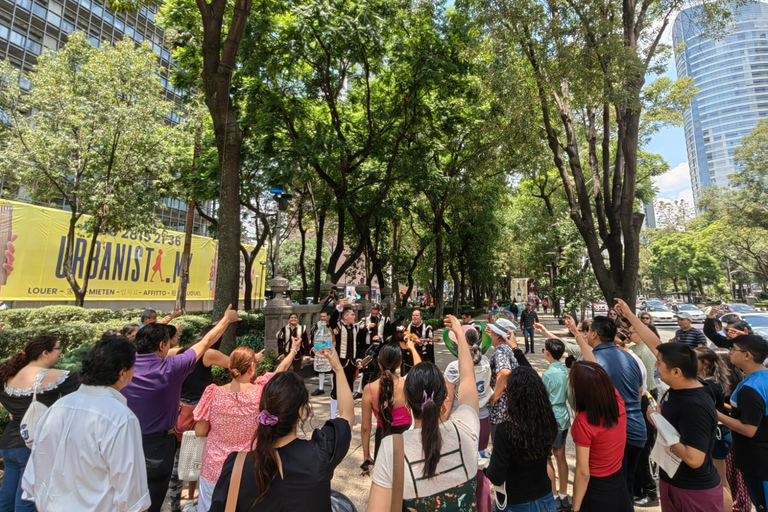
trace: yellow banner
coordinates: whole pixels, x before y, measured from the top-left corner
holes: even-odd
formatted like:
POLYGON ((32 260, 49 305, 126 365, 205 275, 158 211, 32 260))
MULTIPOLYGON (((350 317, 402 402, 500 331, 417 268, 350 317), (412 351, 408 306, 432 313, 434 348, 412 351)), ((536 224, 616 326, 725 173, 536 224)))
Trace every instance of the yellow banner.
MULTIPOLYGON (((19 202, 0 200, 0 270, 0 298, 4 301, 27 300, 74 300, 74 295, 64 273, 64 255, 70 215, 66 211, 35 206, 19 202)), ((184 241, 184 233, 173 231, 157 231, 153 233, 122 232, 106 234, 98 237, 94 251, 86 300, 175 300, 181 274, 181 263, 184 241)), ((216 275, 216 254, 217 242, 211 238, 193 235, 192 241, 189 282, 187 288, 187 300, 213 300, 216 275)), ((82 285, 91 237, 78 229, 74 252, 73 270, 78 282, 82 285)), ((261 262, 265 260, 265 251, 261 251, 254 264, 250 278, 254 284, 254 298, 262 298, 264 277, 261 262)), ((241 256, 240 296, 243 297, 245 280, 244 267, 241 256)), ((80 225, 87 219, 82 217, 80 225)))

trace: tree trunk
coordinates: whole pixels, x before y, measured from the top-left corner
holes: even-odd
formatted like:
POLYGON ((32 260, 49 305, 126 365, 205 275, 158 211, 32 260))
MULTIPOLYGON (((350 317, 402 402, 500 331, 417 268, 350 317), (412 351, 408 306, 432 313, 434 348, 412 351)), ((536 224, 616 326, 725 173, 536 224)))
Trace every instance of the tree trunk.
POLYGON ((241 257, 242 257, 244 268, 243 276, 244 282, 244 296, 243 309, 247 311, 252 309, 253 283, 250 276, 251 276, 253 265, 253 261, 250 257, 250 254, 242 243, 239 248, 241 257))
MULTIPOLYGON (((217 116, 212 114, 219 156, 220 178, 218 233, 219 241, 214 303, 212 321, 220 320, 229 305, 236 310, 239 305, 240 248, 240 158, 242 134, 230 104, 224 114, 218 117, 220 122, 216 122, 217 116)), ((222 339, 221 351, 229 354, 236 346, 235 325, 230 325, 222 339)), ((227 87, 219 92, 219 98, 224 94, 228 105, 229 89, 227 80, 227 87)), ((219 103, 215 98, 211 102, 219 103)))
POLYGON ((449 270, 453 283, 453 291, 454 289, 452 304, 452 314, 457 317, 459 313, 459 298, 456 292, 459 286, 459 275, 453 262, 449 262, 449 270))
MULTIPOLYGON (((185 240, 182 254, 181 267, 182 265, 180 280, 176 297, 175 308, 183 312, 186 307, 187 288, 189 279, 189 270, 191 250, 193 225, 194 225, 195 201, 193 198, 188 204, 188 208, 185 226, 185 240)), ((197 155, 199 151, 197 139, 194 150, 197 155)), ((193 162, 193 168, 197 165, 193 162)))
POLYGON ((101 217, 98 217, 95 223, 85 263, 85 269, 83 275, 83 283, 78 294, 76 292, 76 298, 77 300, 76 305, 80 307, 84 307, 84 300, 86 296, 91 275, 91 270, 93 263, 93 256, 97 240, 100 233, 100 229, 103 221, 101 217))
POLYGON ((302 297, 303 303, 307 303, 308 292, 307 273, 305 257, 306 253, 306 236, 307 230, 303 224, 303 201, 299 202, 298 215, 298 227, 301 236, 300 265, 300 269, 302 285, 302 297))
POLYGON ((677 277, 672 277, 671 279, 673 283, 673 285, 675 292, 676 296, 679 295, 679 291, 677 281, 677 277))
POLYGON ((322 270, 322 254, 326 214, 324 210, 317 215, 317 219, 315 227, 315 232, 316 236, 315 245, 314 272, 314 283, 313 292, 314 302, 318 303, 320 299, 320 287, 323 281, 322 270))
POLYGON ((435 311, 434 316, 437 318, 443 318, 443 293, 445 277, 443 241, 443 212, 441 208, 435 218, 434 230, 435 238, 435 311))

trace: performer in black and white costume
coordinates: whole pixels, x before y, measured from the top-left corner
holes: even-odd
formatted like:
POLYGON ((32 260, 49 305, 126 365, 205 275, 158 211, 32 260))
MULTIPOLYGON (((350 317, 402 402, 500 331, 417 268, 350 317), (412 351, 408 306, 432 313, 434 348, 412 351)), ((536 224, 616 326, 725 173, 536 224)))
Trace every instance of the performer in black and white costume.
MULTIPOLYGON (((319 321, 314 324, 310 333, 310 338, 311 346, 314 347, 315 334, 319 329, 320 322, 325 322, 327 328, 331 331, 334 345, 335 347, 336 337, 336 331, 330 327, 330 320, 331 316, 326 310, 321 311, 319 321)), ((313 396, 325 395, 324 388, 326 373, 321 371, 319 374, 319 387, 310 394, 313 396)), ((332 381, 333 377, 333 372, 331 371, 327 373, 329 379, 332 381)), ((322 357, 315 353, 314 357, 322 357)))
MULTIPOLYGON (((358 354, 358 340, 359 326, 355 321, 355 310, 348 306, 337 306, 337 311, 333 313, 328 321, 334 336, 336 349, 347 381, 352 390, 356 374, 358 369, 356 360, 362 358, 365 354, 358 354)), ((337 406, 336 397, 336 386, 334 385, 331 392, 331 418, 335 418, 337 406)))
MULTIPOLYGON (((419 338, 428 339, 431 341, 424 341, 420 343, 416 342, 416 348, 420 355, 423 362, 435 362, 434 349, 431 339, 433 338, 433 328, 424 324, 422 320, 421 310, 415 309, 412 314, 412 320, 406 329, 407 332, 417 335, 419 338)), ((403 350, 403 361, 401 369, 401 375, 405 376, 413 366, 413 357, 409 350, 403 350)))
POLYGON ((301 338, 301 347, 299 352, 295 357, 293 363, 293 370, 298 373, 301 370, 302 358, 309 355, 309 339, 307 330, 305 325, 299 325, 299 319, 297 313, 292 313, 289 317, 289 323, 279 331, 276 336, 277 337, 278 351, 279 355, 287 355, 291 348, 291 342, 293 338, 301 338))
MULTIPOLYGON (((358 358, 363 358, 372 346, 384 343, 393 333, 392 325, 389 318, 382 315, 382 306, 378 303, 374 303, 371 308, 371 314, 359 322, 358 358)), ((362 397, 362 390, 364 386, 375 379, 379 370, 378 364, 374 362, 363 369, 362 377, 358 385, 357 391, 354 395, 355 400, 362 397)))

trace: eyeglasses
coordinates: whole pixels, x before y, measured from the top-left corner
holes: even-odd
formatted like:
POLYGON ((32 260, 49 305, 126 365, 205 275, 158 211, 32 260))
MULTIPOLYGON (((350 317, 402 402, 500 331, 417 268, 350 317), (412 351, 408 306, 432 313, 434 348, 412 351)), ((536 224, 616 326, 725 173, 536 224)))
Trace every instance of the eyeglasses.
POLYGON ((56 347, 55 347, 51 350, 57 350, 61 351, 62 349, 62 347, 60 346, 56 347))
POLYGON ((642 320, 651 320, 651 317, 646 316, 642 316, 641 319, 642 320))
POLYGON ((746 350, 738 349, 734 347, 730 347, 732 348, 729 348, 729 353, 736 352, 740 352, 745 353, 749 352, 746 350))

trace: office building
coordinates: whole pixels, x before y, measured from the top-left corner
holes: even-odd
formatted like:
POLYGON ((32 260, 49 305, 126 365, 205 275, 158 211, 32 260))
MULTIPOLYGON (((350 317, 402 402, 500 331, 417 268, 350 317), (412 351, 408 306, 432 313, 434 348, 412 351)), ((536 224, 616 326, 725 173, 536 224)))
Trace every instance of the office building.
MULTIPOLYGON (((155 24, 156 5, 144 7, 136 13, 116 14, 109 12, 104 3, 96 0, 6 0, 0 0, 0 59, 6 59, 25 72, 31 71, 43 49, 57 49, 65 43, 69 34, 76 30, 84 32, 96 48, 104 41, 114 42, 123 38, 126 34, 137 43, 149 41, 158 57, 161 70, 158 78, 163 86, 166 99, 179 105, 180 96, 170 82, 170 73, 173 66, 170 53, 165 44, 164 31, 155 24)), ((187 207, 185 202, 169 198, 165 202, 167 208, 157 210, 158 219, 169 229, 184 231, 187 207)), ((4 190, 4 196, 30 201, 24 189, 11 189, 6 182, 1 182, 0 190, 4 190)), ((196 213, 193 232, 200 235, 208 235, 208 223, 196 213)), ((174 124, 182 121, 175 109, 167 120, 174 124)), ((23 78, 20 82, 22 90, 29 90, 30 84, 23 78)), ((62 201, 52 201, 45 206, 64 207, 62 201)))
POLYGON ((728 176, 740 169, 734 161, 734 151, 740 145, 742 138, 753 130, 759 121, 768 117, 768 4, 760 2, 749 2, 738 7, 733 5, 734 18, 724 37, 713 37, 705 31, 699 22, 703 17, 700 5, 682 11, 675 20, 672 36, 675 48, 675 59, 678 78, 692 77, 698 91, 685 114, 685 128, 686 144, 694 201, 698 201, 705 189, 715 186, 722 187, 730 186, 728 176))

